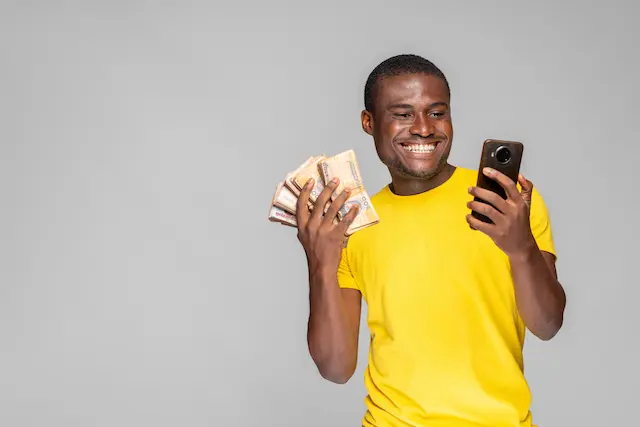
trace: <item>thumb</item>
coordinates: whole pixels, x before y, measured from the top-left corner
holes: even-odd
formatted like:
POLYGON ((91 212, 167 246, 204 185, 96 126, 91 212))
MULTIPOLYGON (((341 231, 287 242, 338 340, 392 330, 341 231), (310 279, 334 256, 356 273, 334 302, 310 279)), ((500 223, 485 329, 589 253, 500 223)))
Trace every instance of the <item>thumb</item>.
POLYGON ((527 206, 530 207, 532 198, 533 184, 528 180, 521 174, 518 175, 518 181, 522 188, 521 194, 527 206))

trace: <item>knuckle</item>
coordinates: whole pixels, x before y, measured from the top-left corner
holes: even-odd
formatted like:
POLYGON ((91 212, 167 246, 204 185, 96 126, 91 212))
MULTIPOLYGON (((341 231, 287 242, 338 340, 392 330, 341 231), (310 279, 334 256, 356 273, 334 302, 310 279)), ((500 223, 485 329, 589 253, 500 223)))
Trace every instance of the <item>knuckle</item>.
POLYGON ((332 182, 331 182, 324 186, 324 187, 322 191, 323 194, 328 194, 333 192, 336 186, 336 184, 332 182))

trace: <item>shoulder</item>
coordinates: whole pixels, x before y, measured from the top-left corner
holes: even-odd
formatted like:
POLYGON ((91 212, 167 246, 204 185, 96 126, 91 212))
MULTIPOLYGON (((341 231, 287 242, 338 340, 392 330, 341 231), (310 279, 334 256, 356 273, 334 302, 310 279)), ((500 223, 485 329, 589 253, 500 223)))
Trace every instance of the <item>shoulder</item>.
POLYGON ((456 169, 454 173, 454 177, 456 181, 464 184, 465 185, 475 185, 477 181, 478 174, 478 170, 466 167, 460 166, 456 166, 456 169))
POLYGON ((538 187, 534 184, 531 194, 531 215, 537 217, 541 217, 548 220, 549 213, 546 201, 538 187))
POLYGON ((389 185, 387 184, 382 187, 375 192, 371 194, 370 193, 370 198, 373 203, 379 202, 388 198, 390 190, 389 189, 389 185))
POLYGON ((464 177, 467 179, 477 179, 478 169, 471 168, 458 165, 455 166, 456 169, 454 173, 459 176, 464 177))

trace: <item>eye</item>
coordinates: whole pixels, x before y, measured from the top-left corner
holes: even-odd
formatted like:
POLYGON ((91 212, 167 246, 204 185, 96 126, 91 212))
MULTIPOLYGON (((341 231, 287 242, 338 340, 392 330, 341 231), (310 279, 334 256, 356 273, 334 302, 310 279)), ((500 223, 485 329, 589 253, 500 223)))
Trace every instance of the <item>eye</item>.
POLYGON ((394 113, 393 116, 399 118, 408 118, 412 115, 409 113, 394 113))

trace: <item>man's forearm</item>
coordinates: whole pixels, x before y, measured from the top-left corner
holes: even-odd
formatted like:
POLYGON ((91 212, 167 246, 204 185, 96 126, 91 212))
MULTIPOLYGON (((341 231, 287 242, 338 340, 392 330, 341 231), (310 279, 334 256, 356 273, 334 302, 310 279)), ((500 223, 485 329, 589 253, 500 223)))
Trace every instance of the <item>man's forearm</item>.
POLYGON ((566 297, 563 289, 557 279, 555 274, 534 241, 527 249, 516 255, 510 257, 510 261, 515 288, 516 303, 521 316, 528 329, 535 335, 543 340, 548 340, 554 337, 562 326, 566 297))
POLYGON ((322 376, 332 382, 343 383, 349 379, 356 367, 357 338, 349 319, 338 283, 336 275, 332 274, 317 273, 310 275, 310 308, 308 328, 308 343, 310 353, 322 376))

